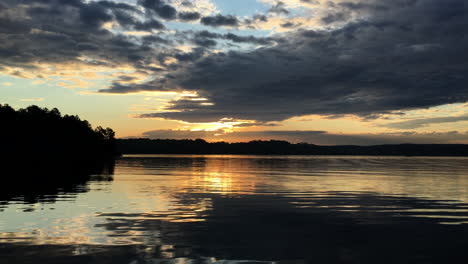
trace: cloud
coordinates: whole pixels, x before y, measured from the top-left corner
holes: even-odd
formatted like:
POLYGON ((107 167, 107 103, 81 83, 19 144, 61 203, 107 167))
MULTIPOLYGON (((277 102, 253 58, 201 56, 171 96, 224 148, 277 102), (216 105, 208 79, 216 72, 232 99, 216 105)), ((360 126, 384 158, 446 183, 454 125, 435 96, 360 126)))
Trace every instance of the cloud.
POLYGON ((143 133, 144 137, 155 139, 193 139, 200 138, 211 141, 244 142, 254 140, 285 140, 294 143, 304 142, 321 145, 369 145, 392 144, 414 143, 421 144, 431 144, 468 143, 468 133, 453 132, 437 133, 392 133, 370 134, 335 134, 324 131, 315 131, 311 130, 299 131, 247 131, 227 133, 221 130, 213 131, 166 130, 154 130, 143 133))
POLYGON ((442 117, 426 118, 416 119, 398 122, 395 122, 387 124, 382 125, 382 126, 390 128, 401 129, 413 129, 427 126, 433 124, 453 123, 456 122, 468 121, 468 115, 464 115, 462 116, 442 117))
POLYGON ((223 131, 208 131, 200 130, 202 131, 180 130, 154 130, 152 131, 145 132, 144 131, 143 136, 147 138, 160 139, 189 139, 206 138, 210 138, 215 137, 215 135, 219 133, 223 133, 223 131))
POLYGON ((198 13, 202 16, 208 16, 219 12, 215 4, 212 0, 195 0, 197 1, 189 0, 171 0, 170 3, 177 9, 179 14, 182 13, 187 12, 198 13))
POLYGON ((207 26, 216 27, 225 26, 230 27, 234 27, 239 25, 239 21, 236 16, 228 15, 223 15, 219 14, 215 16, 207 16, 202 18, 201 21, 202 24, 207 26))
POLYGON ((26 102, 40 102, 44 101, 44 98, 28 98, 26 99, 22 99, 19 101, 26 102))
POLYGON ((197 12, 181 12, 178 14, 178 18, 183 21, 192 21, 197 20, 201 18, 201 14, 197 12))
POLYGON ((285 7, 285 3, 281 1, 279 1, 267 11, 270 13, 285 14, 287 14, 286 15, 290 13, 285 7))
POLYGON ((75 79, 79 78, 80 69, 86 68, 95 72, 100 71, 107 74, 100 75, 109 77, 109 72, 121 71, 127 73, 135 72, 144 73, 148 76, 161 71, 167 58, 172 56, 178 51, 173 45, 173 39, 168 39, 166 34, 160 32, 166 28, 163 23, 152 16, 147 17, 139 6, 109 1, 89 1, 26 0, 22 1, 8 1, 4 3, 5 9, 0 10, 0 69, 2 73, 24 78, 33 78, 38 75, 62 79, 60 83, 67 84, 65 77, 69 79, 70 72, 76 72, 75 79), (159 31, 157 35, 145 36, 155 31, 159 31))
POLYGON ((346 21, 348 18, 349 20, 349 14, 348 14, 344 12, 334 12, 336 13, 331 13, 326 16, 321 18, 322 22, 326 24, 333 24, 331 23, 346 21))
POLYGON ((247 52, 233 51, 203 57, 192 64, 177 69, 155 89, 182 89, 196 92, 202 96, 210 99, 212 106, 188 109, 174 101, 170 113, 148 113, 143 117, 158 117, 192 122, 205 121, 216 121, 226 117, 245 120, 280 121, 296 116, 315 114, 330 116, 348 114, 357 115, 365 118, 405 110, 426 108, 445 104, 466 102, 468 98, 468 75, 468 54, 466 50, 468 40, 465 36, 465 28, 468 24, 468 9, 463 0, 451 0, 449 4, 443 4, 438 0, 412 1, 366 1, 366 3, 383 6, 379 8, 345 7, 351 11, 364 10, 368 15, 367 19, 348 23, 342 27, 326 31, 301 30, 284 34, 282 40, 276 45, 247 52))
POLYGON ((299 23, 297 24, 287 21, 289 22, 286 22, 282 24, 281 23, 281 27, 286 28, 296 28, 301 26, 303 24, 299 23))
POLYGON ((150 31, 154 29, 159 29, 157 30, 163 29, 166 27, 160 22, 156 20, 153 19, 142 23, 138 22, 134 24, 136 25, 133 27, 137 30, 150 31))
POLYGON ((210 47, 218 45, 215 39, 224 40, 230 41, 236 43, 246 43, 258 45, 271 45, 275 43, 276 39, 268 37, 260 38, 262 37, 256 37, 251 35, 243 36, 231 33, 221 34, 208 31, 204 30, 204 31, 193 32, 194 37, 193 37, 192 41, 199 46, 204 47, 210 47))
MULTIPOLYGON (((261 45, 273 44, 266 38, 239 35, 232 33, 217 36, 216 39, 204 38, 189 39, 189 35, 177 30, 171 30, 166 27, 166 20, 195 21, 205 16, 208 23, 229 24, 233 17, 229 16, 214 16, 209 20, 210 12, 216 11, 207 0, 194 2, 189 5, 182 1, 142 0, 134 4, 109 1, 97 1, 25 0, 20 2, 16 1, 6 1, 0 11, 0 70, 4 73, 23 78, 39 75, 58 77, 63 74, 50 69, 66 68, 70 71, 73 66, 77 69, 87 67, 112 72, 118 69, 127 73, 133 72, 146 73, 146 77, 155 76, 160 79, 169 78, 171 72, 183 65, 182 62, 190 62, 205 56, 206 52, 196 47, 209 48, 217 45, 217 39, 223 40, 225 49, 230 47, 227 42, 261 45), (182 52, 177 48, 182 45, 192 45, 190 51, 182 52), (177 11, 174 6, 182 10, 177 11)), ((111 91, 132 92, 128 83, 123 83, 118 80, 111 80, 111 91)), ((158 81, 152 81, 136 89, 142 90, 153 90, 158 81)))
MULTIPOLYGON (((0 34, 0 50, 1 64, 12 66, 29 67, 33 64, 44 63, 60 63, 79 62, 78 58, 84 56, 93 57, 94 61, 108 61, 116 60, 120 62, 133 62, 146 51, 137 49, 138 45, 129 37, 118 34, 114 34, 104 28, 105 24, 114 20, 114 11, 133 11, 133 7, 123 4, 117 4, 105 1, 85 3, 80 1, 47 1, 38 6, 33 0, 25 0, 18 4, 10 4, 9 10, 20 14, 27 12, 27 16, 17 16, 13 19, 6 19, 0 20, 0 28, 18 28, 7 34, 0 34)), ((137 19, 130 19, 125 22, 126 27, 129 23, 134 26, 148 28, 161 26, 152 20, 140 23, 137 19)))
POLYGON ((132 80, 114 79, 103 93, 131 93, 149 91, 179 92, 190 91, 210 100, 206 102, 188 102, 175 99, 164 112, 145 113, 142 117, 163 118, 193 122, 207 122, 230 118, 237 120, 254 120, 259 123, 285 120, 292 117, 314 114, 329 116, 356 115, 365 118, 372 118, 402 110, 419 109, 452 103, 466 102, 468 98, 467 76, 468 60, 466 30, 468 23, 468 8, 463 0, 409 0, 315 1, 285 0, 280 2, 267 0, 276 10, 287 9, 289 15, 282 11, 255 15, 247 19, 217 13, 206 1, 184 1, 140 0, 137 5, 109 1, 5 0, 0 11, 0 68, 3 73, 23 78, 33 78, 38 75, 58 77, 72 69, 97 69, 120 73, 114 76, 129 75, 136 72, 144 77, 132 80), (248 23, 270 23, 289 31, 266 37, 217 30, 203 32, 170 30, 167 20, 198 21, 204 26, 246 28, 248 23), (304 5, 314 8, 305 10, 305 17, 294 17, 299 10, 290 10, 304 5), (315 30, 310 30, 311 22, 322 21, 315 30), (191 45, 190 49, 179 50, 182 45, 191 45))
POLYGON ((107 8, 99 4, 95 3, 91 3, 87 5, 83 5, 83 6, 80 10, 80 16, 81 20, 84 24, 89 26, 96 27, 99 25, 101 25, 106 22, 111 21, 113 17, 109 14, 107 8))
POLYGON ((177 15, 177 10, 172 6, 165 3, 164 1, 160 0, 140 0, 140 4, 148 11, 152 14, 154 14, 164 19, 171 20, 175 19, 177 15))

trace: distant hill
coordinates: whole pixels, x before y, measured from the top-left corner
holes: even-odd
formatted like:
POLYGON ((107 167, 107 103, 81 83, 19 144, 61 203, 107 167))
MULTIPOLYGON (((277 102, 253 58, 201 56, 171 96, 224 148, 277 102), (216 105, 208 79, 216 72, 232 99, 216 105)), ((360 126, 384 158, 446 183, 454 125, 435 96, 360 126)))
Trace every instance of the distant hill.
POLYGON ((152 139, 141 138, 139 139, 117 139, 117 150, 124 154, 245 154, 268 155, 360 155, 383 156, 468 156, 468 145, 456 144, 411 144, 389 145, 365 146, 320 146, 312 144, 303 143, 293 144, 286 141, 273 140, 267 141, 254 141, 243 143, 237 143, 217 142, 209 143, 202 139, 190 140, 152 139))

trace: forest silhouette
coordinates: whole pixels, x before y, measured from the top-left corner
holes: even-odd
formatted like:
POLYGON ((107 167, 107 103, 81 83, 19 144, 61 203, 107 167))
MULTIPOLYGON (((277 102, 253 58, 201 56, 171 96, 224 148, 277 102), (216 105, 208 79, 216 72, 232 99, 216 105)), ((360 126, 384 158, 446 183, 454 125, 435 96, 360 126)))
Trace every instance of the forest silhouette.
POLYGON ((218 142, 208 142, 202 139, 191 140, 189 139, 182 140, 137 138, 133 139, 117 139, 117 150, 124 154, 237 154, 246 155, 250 154, 255 155, 356 155, 387 156, 468 156, 468 145, 458 144, 409 144, 387 145, 363 146, 350 145, 336 146, 323 146, 306 143, 292 143, 280 140, 272 140, 266 141, 258 140, 247 142, 238 143, 218 142))
POLYGON ((65 169, 68 175, 90 174, 97 168, 102 167, 103 162, 113 159, 115 155, 115 132, 110 128, 103 128, 99 126, 93 129, 89 122, 81 119, 75 115, 62 115, 58 109, 54 108, 50 110, 33 105, 23 109, 16 110, 8 105, 0 105, 0 120, 1 124, 0 135, 2 170, 13 169, 15 173, 32 171, 37 174, 43 172, 49 175, 60 173, 61 169, 65 169))

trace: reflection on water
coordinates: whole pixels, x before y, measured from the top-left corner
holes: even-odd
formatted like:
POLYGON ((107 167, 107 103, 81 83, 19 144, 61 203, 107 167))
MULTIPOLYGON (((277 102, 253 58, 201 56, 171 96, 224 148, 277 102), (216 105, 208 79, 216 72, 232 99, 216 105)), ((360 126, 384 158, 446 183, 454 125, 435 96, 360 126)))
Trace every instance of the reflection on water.
POLYGON ((163 260, 174 264, 191 263, 220 263, 224 260, 274 261, 283 263, 452 263, 459 259, 468 259, 468 254, 465 249, 468 242, 468 159, 460 158, 338 157, 234 156, 126 156, 116 163, 113 181, 105 181, 98 175, 71 188, 57 188, 40 193, 44 186, 36 186, 36 199, 25 199, 24 195, 0 196, 0 263, 132 263, 159 263, 163 260))

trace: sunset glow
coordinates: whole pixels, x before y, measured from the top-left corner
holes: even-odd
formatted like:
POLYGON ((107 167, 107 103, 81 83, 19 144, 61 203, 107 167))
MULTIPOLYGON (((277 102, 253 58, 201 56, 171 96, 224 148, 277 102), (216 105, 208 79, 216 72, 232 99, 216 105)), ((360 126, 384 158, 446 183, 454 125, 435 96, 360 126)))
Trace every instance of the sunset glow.
POLYGON ((466 40, 457 30, 467 23, 464 4, 458 0, 445 4, 437 0, 416 1, 404 6, 397 1, 357 0, 308 1, 292 0, 194 0, 184 1, 180 0, 44 1, 27 0, 19 2, 7 0, 0 5, 0 103, 20 108, 33 104, 50 108, 56 107, 66 114, 76 114, 92 123, 112 127, 119 137, 184 138, 203 138, 210 141, 246 141, 254 139, 278 139, 319 144, 448 143, 468 143, 467 65, 466 40), (432 28, 432 34, 426 34, 425 28, 432 28))

